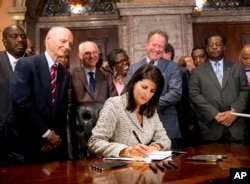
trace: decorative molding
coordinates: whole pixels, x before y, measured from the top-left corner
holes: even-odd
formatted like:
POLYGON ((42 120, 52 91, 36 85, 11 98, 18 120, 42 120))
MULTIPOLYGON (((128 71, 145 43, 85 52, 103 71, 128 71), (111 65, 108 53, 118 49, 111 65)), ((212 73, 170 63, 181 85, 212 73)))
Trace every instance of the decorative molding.
POLYGON ((24 27, 25 14, 27 10, 27 7, 23 6, 25 7, 10 7, 6 9, 8 14, 10 15, 12 19, 12 23, 15 24, 16 24, 22 27, 23 29, 24 27))
POLYGON ((172 14, 185 14, 192 13, 193 9, 195 5, 195 2, 192 3, 187 1, 186 3, 183 2, 178 4, 172 3, 117 3, 117 8, 121 16, 125 16, 125 15, 129 16, 136 15, 149 15, 172 14))
POLYGON ((206 10, 199 13, 192 13, 192 22, 197 23, 216 22, 249 22, 250 18, 250 11, 248 10, 206 10))
POLYGON ((183 1, 179 3, 174 2, 166 3, 117 3, 117 8, 122 19, 124 19, 125 23, 124 29, 120 29, 122 37, 122 44, 127 51, 130 57, 131 63, 134 63, 140 60, 146 56, 145 46, 148 33, 154 30, 159 29, 163 30, 167 32, 169 36, 169 42, 173 45, 175 49, 176 55, 175 61, 178 61, 178 58, 184 54, 189 55, 191 51, 193 46, 192 23, 191 15, 193 11, 195 5, 195 1, 183 1))

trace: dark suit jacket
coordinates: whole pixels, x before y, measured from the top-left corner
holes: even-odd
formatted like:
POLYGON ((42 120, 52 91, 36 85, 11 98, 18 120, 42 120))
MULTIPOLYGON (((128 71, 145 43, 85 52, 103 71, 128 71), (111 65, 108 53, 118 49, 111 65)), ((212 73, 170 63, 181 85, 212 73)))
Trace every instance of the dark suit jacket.
POLYGON ((112 77, 109 73, 96 68, 95 79, 95 98, 92 97, 89 87, 85 72, 84 71, 82 67, 77 67, 79 68, 75 68, 72 72, 71 79, 71 84, 72 104, 73 106, 77 106, 86 103, 93 102, 97 102, 104 103, 108 98, 112 96, 116 96, 117 94, 115 87, 112 81, 112 77))
MULTIPOLYGON (((160 59, 157 66, 161 71, 165 80, 165 82, 162 94, 160 98, 159 105, 158 113, 161 121, 162 121, 163 125, 167 132, 167 135, 172 139, 177 138, 181 138, 181 135, 178 121, 177 112, 175 106, 177 102, 181 99, 182 91, 182 80, 180 75, 180 71, 177 64, 174 62, 163 59, 160 59)), ((131 66, 126 78, 126 85, 130 79, 135 72, 139 68, 143 65, 147 64, 146 59, 143 59, 143 60, 132 65, 131 66)))
MULTIPOLYGON (((219 124, 214 118, 218 112, 221 112, 229 110, 232 108, 236 110, 236 112, 243 112, 246 107, 248 96, 248 90, 249 90, 245 76, 244 70, 241 64, 224 61, 223 76, 223 83, 221 88, 210 62, 207 62, 193 70, 191 76, 189 83, 189 89, 190 97, 196 108, 198 115, 198 122, 201 132, 202 138, 205 140, 212 140, 212 141, 220 139, 225 128, 219 124)), ((228 129, 231 134, 235 139, 239 140, 243 140, 247 133, 246 128, 245 119, 238 117, 236 120, 228 129)))
POLYGON ((2 130, 4 125, 4 121, 7 115, 10 105, 10 82, 13 71, 8 57, 6 51, 2 51, 4 52, 0 52, 0 165, 6 163, 7 151, 6 142, 4 139, 3 131, 2 130))
POLYGON ((70 76, 69 71, 60 64, 58 65, 56 87, 57 91, 56 96, 56 103, 53 109, 51 106, 51 90, 49 69, 45 54, 34 56, 32 56, 20 59, 17 64, 11 82, 11 94, 12 110, 9 114, 5 124, 5 129, 6 137, 10 144, 10 151, 26 156, 29 158, 34 157, 41 153, 40 150, 44 143, 42 136, 48 129, 54 130, 62 138, 62 142, 56 150, 50 152, 51 154, 55 154, 56 159, 64 159, 67 155, 67 146, 66 131, 67 115, 68 95, 68 91, 70 76))
POLYGON ((10 103, 10 84, 12 73, 13 73, 11 65, 8 57, 6 51, 2 52, 0 52, 0 91, 0 129, 1 131, 4 121, 4 120, 8 112, 9 107, 10 103))

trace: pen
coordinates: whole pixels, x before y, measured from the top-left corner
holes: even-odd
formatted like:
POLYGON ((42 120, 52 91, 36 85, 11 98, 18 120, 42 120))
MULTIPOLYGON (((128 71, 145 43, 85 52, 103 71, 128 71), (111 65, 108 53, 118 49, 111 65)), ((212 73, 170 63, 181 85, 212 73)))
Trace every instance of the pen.
POLYGON ((139 138, 135 131, 134 130, 132 131, 135 137, 140 144, 142 144, 142 143, 139 138))

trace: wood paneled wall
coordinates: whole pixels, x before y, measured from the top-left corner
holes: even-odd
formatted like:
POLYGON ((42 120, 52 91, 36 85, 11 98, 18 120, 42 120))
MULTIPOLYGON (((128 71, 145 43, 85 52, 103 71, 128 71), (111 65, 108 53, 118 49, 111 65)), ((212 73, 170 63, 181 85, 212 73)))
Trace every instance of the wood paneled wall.
POLYGON ((193 23, 193 32, 194 46, 199 45, 205 45, 205 37, 210 33, 217 32, 222 34, 226 37, 227 41, 225 53, 225 59, 232 61, 238 61, 239 53, 241 49, 246 43, 250 44, 250 23, 219 23, 215 22, 217 23, 193 23))

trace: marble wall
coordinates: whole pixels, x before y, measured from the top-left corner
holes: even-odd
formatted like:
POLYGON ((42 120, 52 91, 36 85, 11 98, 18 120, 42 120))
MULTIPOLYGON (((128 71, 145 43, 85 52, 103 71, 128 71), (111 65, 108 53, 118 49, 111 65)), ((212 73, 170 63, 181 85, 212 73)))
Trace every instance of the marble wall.
POLYGON ((129 52, 131 58, 131 62, 134 63, 142 59, 145 55, 145 46, 148 33, 153 30, 159 29, 163 30, 167 32, 169 37, 169 42, 174 46, 176 53, 175 61, 178 61, 179 57, 183 55, 190 54, 191 50, 193 46, 192 27, 191 16, 195 3, 190 3, 187 1, 184 3, 179 4, 153 3, 118 3, 117 8, 119 9, 120 15, 124 22, 123 28, 121 30, 121 36, 122 40, 120 44, 124 48, 129 52))

